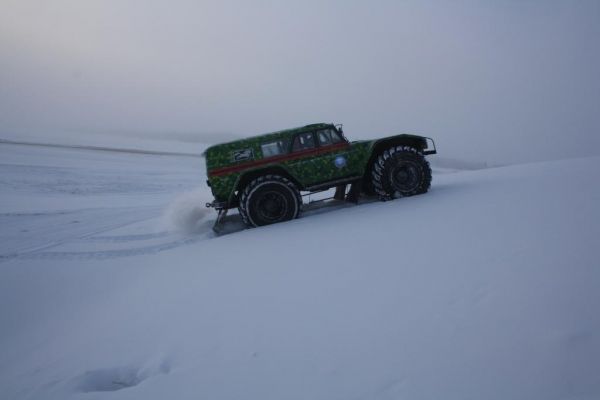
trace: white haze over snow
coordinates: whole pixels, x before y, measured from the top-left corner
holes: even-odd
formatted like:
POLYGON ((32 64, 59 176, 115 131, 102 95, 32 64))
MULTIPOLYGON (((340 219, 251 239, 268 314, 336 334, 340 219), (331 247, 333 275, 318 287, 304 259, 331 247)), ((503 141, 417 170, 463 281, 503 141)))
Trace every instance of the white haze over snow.
POLYGON ((128 135, 132 141, 142 138, 167 138, 193 142, 212 142, 319 121, 344 122, 348 136, 356 140, 409 131, 434 137, 443 155, 460 160, 505 163, 598 154, 600 117, 599 45, 600 29, 600 1, 376 1, 221 1, 217 2, 179 1, 56 0, 51 2, 26 0, 3 0, 0 7, 0 138, 53 142, 59 139, 77 143, 92 134, 111 140, 108 134, 128 135))

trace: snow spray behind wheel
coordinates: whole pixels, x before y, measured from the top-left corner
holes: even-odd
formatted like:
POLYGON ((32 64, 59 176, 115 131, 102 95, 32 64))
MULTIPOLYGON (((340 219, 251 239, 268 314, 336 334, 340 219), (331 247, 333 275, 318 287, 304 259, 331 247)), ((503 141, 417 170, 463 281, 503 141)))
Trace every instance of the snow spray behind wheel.
POLYGON ((175 198, 167 207, 163 215, 163 223, 167 229, 187 233, 199 233, 205 228, 203 223, 209 214, 209 210, 206 209, 204 205, 206 202, 206 194, 200 188, 196 190, 182 194, 175 198))

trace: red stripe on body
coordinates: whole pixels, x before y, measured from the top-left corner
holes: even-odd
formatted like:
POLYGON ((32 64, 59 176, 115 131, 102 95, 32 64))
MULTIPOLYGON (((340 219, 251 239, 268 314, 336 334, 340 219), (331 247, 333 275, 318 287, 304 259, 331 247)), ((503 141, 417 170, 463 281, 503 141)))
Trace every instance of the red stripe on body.
POLYGON ((229 174, 252 167, 278 162, 291 160, 301 158, 308 156, 326 153, 345 148, 350 147, 350 144, 346 142, 340 142, 342 143, 327 146, 325 147, 318 147, 311 149, 304 150, 284 155, 271 157, 247 162, 231 166, 214 169, 208 172, 209 177, 229 174))

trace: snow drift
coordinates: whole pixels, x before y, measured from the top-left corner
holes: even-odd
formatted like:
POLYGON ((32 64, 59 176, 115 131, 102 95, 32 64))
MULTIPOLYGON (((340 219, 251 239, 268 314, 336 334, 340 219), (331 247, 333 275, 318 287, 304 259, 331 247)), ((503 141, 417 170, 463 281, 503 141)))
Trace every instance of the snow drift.
MULTIPOLYGON (((400 399, 591 399, 600 397, 600 336, 598 247, 600 187, 596 184, 600 158, 578 159, 435 175, 429 194, 383 203, 368 203, 305 216, 292 222, 217 237, 155 229, 165 206, 171 201, 174 181, 185 182, 184 192, 203 180, 203 171, 189 160, 135 155, 94 156, 93 169, 109 175, 108 164, 134 162, 138 167, 113 172, 131 177, 138 185, 124 193, 62 194, 40 190, 32 174, 43 174, 25 162, 33 150, 21 150, 19 164, 14 149, 2 159, 24 183, 16 191, 3 174, 4 215, 3 238, 28 223, 31 233, 20 241, 35 240, 37 245, 48 235, 30 214, 8 216, 18 197, 42 196, 37 208, 53 196, 62 196, 64 208, 95 204, 97 214, 80 211, 96 228, 46 242, 43 249, 21 246, 0 264, 0 397, 14 399, 79 399, 102 398, 137 399, 400 399), (145 179, 144 174, 164 168, 169 174, 145 179), (148 208, 137 214, 132 212, 142 203, 148 208), (111 227, 98 222, 112 217, 111 227)), ((62 153, 63 174, 81 173, 90 186, 94 183, 89 160, 77 162, 80 152, 62 153)), ((58 162, 50 156, 56 149, 34 158, 38 164, 58 162)), ((54 217, 57 227, 68 221, 70 217, 54 217)))

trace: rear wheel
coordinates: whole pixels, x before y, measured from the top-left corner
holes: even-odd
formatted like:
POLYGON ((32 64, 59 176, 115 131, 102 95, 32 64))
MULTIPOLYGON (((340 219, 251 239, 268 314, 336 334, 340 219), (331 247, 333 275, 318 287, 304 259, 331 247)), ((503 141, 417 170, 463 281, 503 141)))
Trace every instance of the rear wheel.
POLYGON ((247 225, 257 227, 290 220, 296 218, 299 214, 301 206, 301 197, 299 192, 295 185, 288 179, 279 175, 264 175, 253 180, 245 187, 240 196, 239 210, 243 220, 247 225))
POLYGON ((381 200, 387 200, 400 197, 405 197, 427 192, 431 183, 431 168, 421 152, 414 148, 406 146, 396 146, 387 149, 379 155, 373 165, 371 181, 374 190, 381 200))

